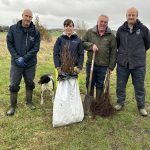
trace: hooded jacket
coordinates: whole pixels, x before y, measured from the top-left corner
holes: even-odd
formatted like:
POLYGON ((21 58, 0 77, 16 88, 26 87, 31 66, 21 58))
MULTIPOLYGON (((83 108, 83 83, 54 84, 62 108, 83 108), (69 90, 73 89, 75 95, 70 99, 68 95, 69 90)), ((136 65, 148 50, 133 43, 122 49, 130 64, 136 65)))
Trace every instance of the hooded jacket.
POLYGON ((20 57, 23 57, 27 66, 25 67, 29 67, 35 65, 36 65, 37 61, 37 52, 39 51, 40 45, 40 34, 37 30, 32 22, 31 22, 29 27, 27 28, 22 27, 22 20, 21 20, 16 24, 11 26, 8 32, 7 37, 7 46, 9 51, 11 55, 11 63, 14 65, 16 65, 15 60, 16 59, 20 57))
POLYGON ((59 36, 55 43, 53 51, 53 55, 54 63, 56 68, 59 67, 61 67, 61 56, 63 49, 64 46, 67 46, 75 62, 74 61, 75 66, 76 66, 80 69, 82 69, 84 60, 84 49, 82 43, 82 42, 79 37, 78 37, 76 33, 72 34, 69 38, 64 32, 60 37, 59 36))
POLYGON ((136 23, 131 31, 129 27, 128 26, 127 20, 122 26, 120 26, 117 32, 117 46, 118 50, 117 55, 117 63, 122 66, 127 67, 128 65, 130 69, 132 69, 138 67, 145 66, 146 64, 146 49, 147 51, 150 47, 150 33, 147 27, 142 24, 138 19, 136 23))

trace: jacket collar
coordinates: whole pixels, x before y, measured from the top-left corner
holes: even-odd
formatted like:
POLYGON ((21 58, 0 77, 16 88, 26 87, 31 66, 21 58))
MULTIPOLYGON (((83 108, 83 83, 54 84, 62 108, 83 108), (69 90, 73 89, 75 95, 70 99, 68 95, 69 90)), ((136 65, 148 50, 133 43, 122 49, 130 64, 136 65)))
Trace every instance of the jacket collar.
MULTIPOLYGON (((133 32, 138 30, 142 25, 142 24, 137 18, 137 22, 134 24, 133 28, 133 32)), ((130 28, 128 26, 128 22, 127 21, 125 22, 124 23, 121 27, 123 30, 130 31, 130 28)))
POLYGON ((72 32, 74 33, 69 37, 67 35, 64 31, 62 34, 63 37, 68 38, 76 38, 77 37, 77 33, 76 32, 72 32))
POLYGON ((34 26, 33 22, 31 22, 29 27, 27 28, 23 27, 22 24, 22 20, 21 20, 17 22, 17 27, 21 29, 25 32, 33 32, 35 29, 35 24, 34 26))
MULTIPOLYGON (((91 29, 91 30, 96 33, 99 34, 98 31, 97 25, 95 26, 91 29)), ((105 32, 105 34, 111 34, 112 32, 110 28, 108 26, 105 32)))

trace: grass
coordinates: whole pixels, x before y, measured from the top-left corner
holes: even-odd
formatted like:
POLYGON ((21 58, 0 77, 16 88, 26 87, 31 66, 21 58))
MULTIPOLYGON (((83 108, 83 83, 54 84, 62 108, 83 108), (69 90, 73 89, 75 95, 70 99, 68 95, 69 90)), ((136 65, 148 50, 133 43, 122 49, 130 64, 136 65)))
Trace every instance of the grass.
MULTIPOLYGON (((58 128, 52 128, 52 103, 48 95, 45 96, 45 103, 41 106, 39 101, 40 99, 40 87, 37 83, 40 76, 43 74, 51 72, 54 76, 54 69, 52 55, 52 49, 57 35, 59 34, 57 33, 53 35, 53 40, 51 43, 41 42, 41 48, 38 54, 38 62, 36 75, 35 79, 36 87, 34 93, 33 100, 37 107, 36 111, 31 111, 26 107, 25 102, 25 90, 23 81, 21 84, 21 88, 19 92, 18 103, 18 107, 16 113, 13 117, 7 117, 5 114, 8 108, 9 104, 9 93, 8 89, 9 83, 10 56, 6 47, 6 41, 5 43, 6 33, 0 33, 0 74, 1 72, 0 81, 0 146, 0 150, 11 150, 15 149, 20 150, 84 150, 150 150, 150 115, 146 118, 140 116, 137 110, 135 101, 133 88, 132 83, 130 78, 127 87, 127 96, 124 111, 119 112, 112 118, 105 118, 97 117, 96 122, 91 122, 87 116, 81 123, 80 123, 58 128)), ((146 100, 146 108, 150 114, 150 101, 149 103, 150 95, 150 52, 148 52, 147 57, 147 67, 146 82, 145 82, 147 91, 146 100)), ((116 72, 114 71, 111 77, 111 94, 113 99, 113 103, 115 104, 116 96, 115 97, 116 79, 116 72)), ((85 93, 85 65, 80 77, 80 87, 81 93, 85 93)))

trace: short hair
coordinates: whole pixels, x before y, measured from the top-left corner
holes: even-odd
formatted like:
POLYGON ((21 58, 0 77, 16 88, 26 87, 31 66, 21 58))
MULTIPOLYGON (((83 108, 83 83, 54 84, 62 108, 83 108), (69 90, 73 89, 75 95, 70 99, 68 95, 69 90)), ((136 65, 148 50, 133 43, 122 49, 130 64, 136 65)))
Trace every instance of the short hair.
POLYGON ((127 10, 126 15, 127 15, 129 10, 134 10, 136 13, 138 18, 138 11, 135 7, 131 7, 127 10))
POLYGON ((107 15, 101 14, 98 19, 98 21, 100 17, 104 17, 108 19, 109 22, 109 17, 107 15))
POLYGON ((67 26, 71 25, 72 24, 74 28, 74 22, 70 19, 66 19, 64 22, 64 27, 67 26))

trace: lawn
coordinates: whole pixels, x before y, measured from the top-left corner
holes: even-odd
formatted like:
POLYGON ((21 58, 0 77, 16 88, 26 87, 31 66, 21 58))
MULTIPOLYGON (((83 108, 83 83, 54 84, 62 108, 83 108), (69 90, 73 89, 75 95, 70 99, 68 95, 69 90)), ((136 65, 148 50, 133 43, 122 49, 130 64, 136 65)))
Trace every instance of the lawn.
MULTIPOLYGON (((52 56, 53 54, 52 50, 56 37, 60 34, 53 34, 53 39, 51 43, 41 42, 41 46, 40 50, 38 54, 38 62, 36 75, 35 79, 36 87, 34 92, 33 100, 37 108, 34 112, 28 109, 25 104, 25 90, 23 81, 21 84, 21 88, 19 92, 18 103, 18 107, 16 113, 13 117, 8 117, 5 115, 7 110, 9 106, 9 93, 8 89, 9 83, 10 56, 7 49, 6 44, 6 33, 0 33, 0 150, 59 150, 150 150, 150 116, 146 117, 141 117, 137 110, 132 83, 130 78, 127 88, 127 96, 124 110, 117 113, 113 118, 107 118, 97 117, 96 122, 92 122, 87 116, 81 123, 69 125, 64 127, 54 128, 52 126, 52 103, 48 94, 46 94, 44 103, 41 107, 40 102, 40 87, 37 83, 41 75, 47 73, 52 73, 54 76, 54 69, 52 56)), ((150 114, 150 51, 147 54, 147 62, 146 87, 147 91, 146 100, 146 108, 150 114)), ((116 90, 116 74, 115 69, 111 77, 111 94, 113 101, 114 105, 116 101, 115 88, 116 90)), ((79 84, 81 93, 85 94, 85 66, 80 76, 80 80, 79 84)))

